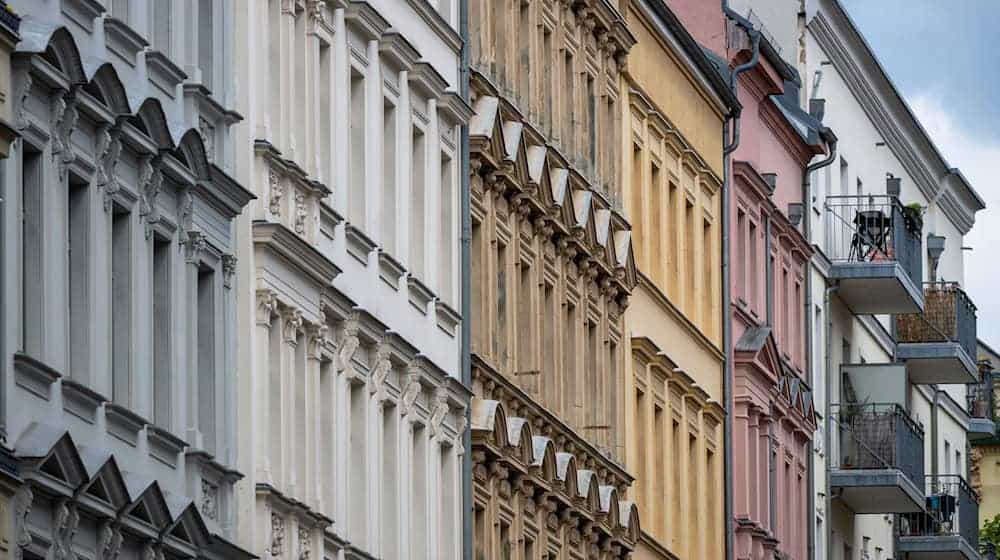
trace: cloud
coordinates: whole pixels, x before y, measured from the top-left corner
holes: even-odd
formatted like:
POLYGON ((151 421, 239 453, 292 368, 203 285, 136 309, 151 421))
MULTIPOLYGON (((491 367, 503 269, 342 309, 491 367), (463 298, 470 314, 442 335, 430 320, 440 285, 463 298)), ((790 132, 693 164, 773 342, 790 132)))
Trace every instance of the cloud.
POLYGON ((928 91, 906 97, 909 104, 950 165, 960 168, 967 179, 986 202, 987 208, 977 214, 975 227, 965 238, 964 245, 973 247, 973 251, 965 253, 965 287, 978 308, 978 336, 996 349, 1000 346, 1000 290, 995 290, 995 282, 1000 279, 1000 260, 992 253, 1000 239, 1000 191, 994 183, 996 165, 1000 160, 1000 137, 983 137, 959 125, 940 95, 928 91))

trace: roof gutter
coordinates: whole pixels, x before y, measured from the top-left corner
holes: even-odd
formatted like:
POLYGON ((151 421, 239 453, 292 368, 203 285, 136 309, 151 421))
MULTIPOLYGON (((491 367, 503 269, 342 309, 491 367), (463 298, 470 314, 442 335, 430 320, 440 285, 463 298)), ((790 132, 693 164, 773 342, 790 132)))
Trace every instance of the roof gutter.
MULTIPOLYGON (((723 379, 723 404, 725 412, 724 429, 724 448, 725 456, 731 458, 733 454, 733 437, 732 406, 733 398, 732 375, 732 359, 733 355, 730 274, 730 207, 731 155, 739 145, 740 133, 740 109, 738 105, 730 114, 723 126, 723 150, 722 219, 722 290, 723 305, 721 307, 724 356, 723 379), (730 140, 730 125, 734 131, 730 140)), ((738 101, 737 82, 739 75, 752 69, 758 64, 760 52, 760 33, 746 20, 731 10, 728 5, 728 0, 721 0, 723 12, 727 18, 732 19, 750 35, 752 43, 752 55, 748 62, 738 66, 729 75, 729 88, 734 98, 738 101)), ((732 462, 727 460, 724 464, 724 479, 725 551, 725 560, 734 560, 734 534, 733 475, 732 462)))
MULTIPOLYGON (((461 228, 460 238, 461 280, 461 312, 462 322, 460 346, 460 366, 462 383, 471 393, 472 387, 471 364, 471 226, 470 174, 466 170, 470 169, 469 126, 466 122, 461 126, 459 163, 461 182, 460 202, 461 228)), ((473 538, 473 505, 471 431, 471 400, 465 411, 465 429, 462 435, 463 454, 461 468, 462 508, 462 560, 473 560, 474 547, 473 538)), ((458 5, 459 19, 459 32, 462 42, 460 58, 460 96, 468 104, 470 97, 469 0, 460 0, 458 5)))

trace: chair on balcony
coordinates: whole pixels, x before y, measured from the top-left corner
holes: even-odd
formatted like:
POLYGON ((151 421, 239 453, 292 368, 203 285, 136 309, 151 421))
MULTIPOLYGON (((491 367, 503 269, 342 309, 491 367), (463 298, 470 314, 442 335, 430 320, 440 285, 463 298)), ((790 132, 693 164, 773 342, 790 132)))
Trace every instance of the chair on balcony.
POLYGON ((889 249, 887 244, 892 223, 891 218, 886 216, 882 210, 858 210, 854 218, 855 231, 852 238, 849 256, 850 261, 860 261, 865 262, 879 260, 889 257, 889 249))

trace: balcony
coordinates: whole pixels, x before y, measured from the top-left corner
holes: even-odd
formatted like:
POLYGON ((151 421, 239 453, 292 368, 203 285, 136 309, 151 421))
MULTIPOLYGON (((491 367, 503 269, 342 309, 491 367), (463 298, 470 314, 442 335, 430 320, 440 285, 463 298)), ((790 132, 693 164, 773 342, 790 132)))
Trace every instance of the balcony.
POLYGON ((963 478, 957 475, 931 475, 926 477, 927 495, 925 499, 925 511, 901 515, 898 526, 897 552, 905 553, 908 560, 979 560, 978 529, 979 498, 963 478))
POLYGON ((921 234, 922 220, 903 207, 894 195, 846 195, 827 197, 825 205, 826 219, 826 251, 831 263, 830 278, 839 281, 838 295, 855 314, 891 314, 919 312, 923 306, 923 295, 918 287, 922 272, 921 234))
POLYGON ((924 480, 923 446, 923 431, 898 404, 832 404, 832 418, 838 426, 837 461, 830 475, 831 492, 856 514, 909 513, 924 511, 924 493, 917 482, 924 480))
POLYGON ((994 409, 993 373, 987 362, 981 362, 979 366, 979 379, 974 383, 967 386, 967 409, 969 416, 968 436, 970 440, 994 437, 996 431, 994 409))
POLYGON ((906 362, 910 382, 917 384, 958 384, 975 383, 978 377, 975 360, 977 339, 976 330, 976 307, 957 284, 949 282, 925 283, 924 292, 924 310, 919 313, 900 315, 896 317, 897 358, 906 362))

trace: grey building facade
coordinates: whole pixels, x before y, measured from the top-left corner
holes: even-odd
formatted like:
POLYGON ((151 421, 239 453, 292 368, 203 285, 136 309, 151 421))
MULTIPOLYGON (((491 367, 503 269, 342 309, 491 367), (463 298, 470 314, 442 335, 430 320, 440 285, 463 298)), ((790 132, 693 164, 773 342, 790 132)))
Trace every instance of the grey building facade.
POLYGON ((235 354, 236 293, 234 219, 254 196, 233 179, 228 129, 240 117, 229 109, 227 38, 232 0, 187 1, 89 0, 25 0, 10 3, 21 16, 20 37, 12 58, 13 126, 20 135, 0 169, 2 206, 3 354, 0 369, 7 440, 23 482, 13 499, 11 545, 13 558, 251 558, 235 544, 234 484, 243 476, 236 471, 235 354))

